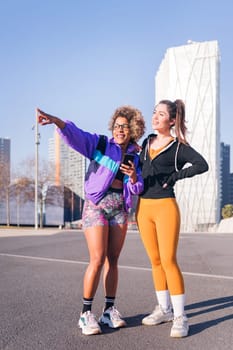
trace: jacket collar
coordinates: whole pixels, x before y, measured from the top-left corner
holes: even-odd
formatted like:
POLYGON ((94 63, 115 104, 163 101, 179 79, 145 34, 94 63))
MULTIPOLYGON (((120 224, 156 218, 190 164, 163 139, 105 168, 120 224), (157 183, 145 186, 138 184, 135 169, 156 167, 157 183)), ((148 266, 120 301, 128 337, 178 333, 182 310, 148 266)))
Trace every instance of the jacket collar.
MULTIPOLYGON (((126 151, 128 153, 138 153, 139 151, 139 147, 137 143, 129 143, 127 148, 126 151)), ((114 144, 118 145, 115 141, 113 137, 109 140, 111 142, 109 143, 114 143, 114 144)))
MULTIPOLYGON (((150 141, 152 138, 158 136, 155 134, 152 134, 148 135, 147 141, 146 143, 144 156, 144 160, 146 160, 147 151, 149 150, 149 145, 150 141)), ((172 145, 178 141, 177 138, 173 138, 175 139, 171 142, 165 147, 156 155, 158 155, 162 153, 166 150, 170 148, 172 145)), ((179 148, 179 145, 178 146, 179 148)))

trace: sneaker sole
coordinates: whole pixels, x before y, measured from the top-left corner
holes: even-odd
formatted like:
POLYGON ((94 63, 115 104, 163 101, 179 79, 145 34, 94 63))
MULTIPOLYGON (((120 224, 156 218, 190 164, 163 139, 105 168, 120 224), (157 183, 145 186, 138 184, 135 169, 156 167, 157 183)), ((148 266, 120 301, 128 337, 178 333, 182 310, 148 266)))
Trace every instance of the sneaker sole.
POLYGON ((173 321, 173 317, 170 318, 166 320, 154 322, 148 323, 147 321, 143 321, 142 319, 142 324, 148 326, 158 325, 164 323, 170 322, 173 321))
POLYGON ((85 330, 85 328, 81 325, 79 323, 79 328, 83 329, 82 330, 82 334, 85 335, 93 335, 100 334, 102 333, 101 329, 97 328, 89 330, 85 330))
POLYGON ((177 338, 181 338, 189 336, 188 335, 188 333, 186 334, 182 334, 178 333, 180 334, 176 333, 172 333, 171 335, 170 333, 170 337, 177 338))
POLYGON ((175 331, 171 332, 170 337, 176 338, 180 338, 187 337, 188 336, 189 328, 186 333, 179 333, 179 331, 175 331))
POLYGON ((106 318, 105 320, 105 318, 101 318, 99 321, 100 324, 106 325, 110 328, 118 328, 125 327, 126 325, 125 321, 123 321, 123 320, 116 325, 113 324, 112 321, 106 318))
POLYGON ((95 330, 90 332, 85 332, 87 331, 82 330, 82 334, 85 335, 95 335, 103 333, 99 330, 95 330))

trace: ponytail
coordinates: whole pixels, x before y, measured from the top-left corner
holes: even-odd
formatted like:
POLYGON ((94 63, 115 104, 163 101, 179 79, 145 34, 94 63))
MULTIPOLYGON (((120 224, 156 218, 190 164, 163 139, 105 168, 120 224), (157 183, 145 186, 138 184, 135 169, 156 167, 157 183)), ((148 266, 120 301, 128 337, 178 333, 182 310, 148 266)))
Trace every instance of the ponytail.
POLYGON ((188 143, 186 139, 187 128, 185 124, 186 123, 185 116, 185 105, 183 101, 179 99, 178 99, 174 101, 174 102, 176 106, 175 128, 175 133, 177 137, 179 142, 186 144, 188 143))
POLYGON ((173 102, 169 100, 162 100, 158 103, 161 104, 165 104, 167 107, 169 115, 169 119, 174 121, 174 126, 175 134, 177 138, 180 143, 188 144, 187 140, 186 139, 187 128, 185 124, 186 123, 185 116, 185 106, 184 102, 180 99, 178 99, 173 102))

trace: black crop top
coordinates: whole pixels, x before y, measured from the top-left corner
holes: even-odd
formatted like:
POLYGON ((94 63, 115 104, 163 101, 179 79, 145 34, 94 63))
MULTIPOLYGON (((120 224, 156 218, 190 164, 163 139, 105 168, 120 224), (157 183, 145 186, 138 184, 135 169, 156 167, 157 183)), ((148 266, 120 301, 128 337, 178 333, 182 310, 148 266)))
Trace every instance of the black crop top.
POLYGON ((123 182, 123 179, 124 175, 121 171, 120 169, 119 169, 115 177, 115 179, 119 180, 123 182))

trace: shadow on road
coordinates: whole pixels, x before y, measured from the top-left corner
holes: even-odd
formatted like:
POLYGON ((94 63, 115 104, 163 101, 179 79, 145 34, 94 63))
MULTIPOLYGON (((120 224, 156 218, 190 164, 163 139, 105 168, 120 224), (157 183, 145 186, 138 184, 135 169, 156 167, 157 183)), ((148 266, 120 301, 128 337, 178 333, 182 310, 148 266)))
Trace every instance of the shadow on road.
MULTIPOLYGON (((228 296, 226 297, 225 297, 203 301, 197 303, 191 304, 186 306, 186 311, 194 309, 199 309, 198 311, 192 312, 187 312, 188 319, 196 316, 202 314, 213 312, 233 307, 233 296, 228 296)), ((210 320, 207 320, 207 321, 195 324, 192 324, 190 328, 190 334, 188 335, 194 335, 203 331, 208 328, 215 326, 220 323, 228 320, 232 320, 233 318, 233 314, 232 314, 210 320)))

